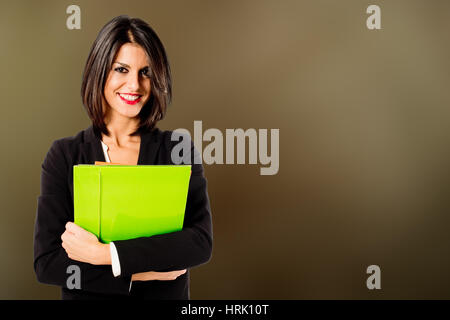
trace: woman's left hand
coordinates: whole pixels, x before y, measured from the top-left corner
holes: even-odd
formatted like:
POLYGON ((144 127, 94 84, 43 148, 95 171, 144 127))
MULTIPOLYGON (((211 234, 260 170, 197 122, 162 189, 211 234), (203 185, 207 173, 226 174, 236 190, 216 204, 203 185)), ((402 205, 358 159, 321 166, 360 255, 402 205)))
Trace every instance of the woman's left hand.
POLYGON ((68 222, 66 225, 66 231, 61 235, 62 245, 69 257, 71 259, 96 265, 104 265, 111 264, 109 245, 101 243, 95 235, 89 232, 72 222, 68 222))

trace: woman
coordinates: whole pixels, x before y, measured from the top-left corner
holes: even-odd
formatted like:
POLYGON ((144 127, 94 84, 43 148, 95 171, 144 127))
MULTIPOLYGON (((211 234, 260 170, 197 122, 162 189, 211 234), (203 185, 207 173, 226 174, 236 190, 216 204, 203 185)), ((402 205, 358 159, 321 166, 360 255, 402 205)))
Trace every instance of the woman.
MULTIPOLYGON (((42 164, 41 191, 38 201, 34 240, 34 266, 38 281, 62 287, 62 299, 107 299, 116 298, 189 299, 189 268, 205 263, 210 260, 212 248, 212 225, 206 181, 201 164, 193 164, 186 207, 183 229, 177 232, 149 237, 118 241, 107 244, 100 243, 96 236, 73 223, 73 164, 92 164, 96 161, 107 161, 123 164, 172 164, 171 151, 176 142, 171 141, 171 132, 163 132, 156 128, 156 123, 163 118, 171 97, 171 74, 164 47, 155 32, 143 20, 120 16, 113 19, 102 28, 92 47, 85 66, 81 92, 84 105, 93 125, 74 136, 57 140, 53 143, 42 164), (75 265, 80 272, 80 287, 74 289, 67 283, 75 265)), ((195 152, 191 142, 191 155, 195 152)))

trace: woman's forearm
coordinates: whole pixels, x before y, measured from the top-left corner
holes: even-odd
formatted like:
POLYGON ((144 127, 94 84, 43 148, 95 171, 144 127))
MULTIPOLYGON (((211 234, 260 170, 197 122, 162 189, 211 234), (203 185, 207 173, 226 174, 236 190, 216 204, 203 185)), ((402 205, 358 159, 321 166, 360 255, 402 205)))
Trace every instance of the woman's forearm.
POLYGON ((166 272, 157 272, 151 271, 140 273, 133 274, 131 280, 134 281, 147 281, 156 280, 165 281, 169 281, 177 279, 180 275, 184 274, 188 270, 184 269, 182 270, 178 270, 166 272))

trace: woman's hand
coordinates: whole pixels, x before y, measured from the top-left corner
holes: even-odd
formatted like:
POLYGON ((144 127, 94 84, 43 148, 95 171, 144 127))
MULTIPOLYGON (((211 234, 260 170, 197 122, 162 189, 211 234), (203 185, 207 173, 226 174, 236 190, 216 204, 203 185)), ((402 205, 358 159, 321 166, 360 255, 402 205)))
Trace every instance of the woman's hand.
MULTIPOLYGON (((109 245, 100 243, 95 235, 78 226, 72 222, 68 222, 66 225, 66 231, 61 235, 62 243, 62 247, 64 248, 70 259, 95 265, 110 265, 111 261, 109 245)), ((132 281, 138 281, 161 280, 165 281, 174 280, 186 272, 186 269, 167 272, 159 272, 153 271, 138 273, 132 275, 132 281)))
POLYGON ((111 260, 109 246, 108 244, 102 244, 95 235, 78 226, 72 222, 68 222, 66 225, 66 231, 61 235, 62 245, 69 257, 71 259, 96 265, 111 265, 111 260))
POLYGON ((158 272, 152 271, 140 273, 133 274, 131 280, 134 281, 142 281, 157 280, 161 280, 165 281, 170 280, 174 280, 178 277, 186 272, 186 269, 182 269, 184 270, 179 270, 167 272, 158 272))

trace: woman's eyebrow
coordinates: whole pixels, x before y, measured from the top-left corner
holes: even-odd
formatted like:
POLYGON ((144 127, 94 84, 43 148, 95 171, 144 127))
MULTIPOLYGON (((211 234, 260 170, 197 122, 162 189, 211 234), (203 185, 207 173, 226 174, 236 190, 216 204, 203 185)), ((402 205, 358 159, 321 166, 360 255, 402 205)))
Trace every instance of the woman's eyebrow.
MULTIPOLYGON (((119 64, 124 67, 128 68, 132 68, 130 66, 124 63, 116 61, 115 63, 119 64)), ((149 68, 149 66, 144 66, 146 67, 141 68, 141 70, 147 68, 149 68)))

